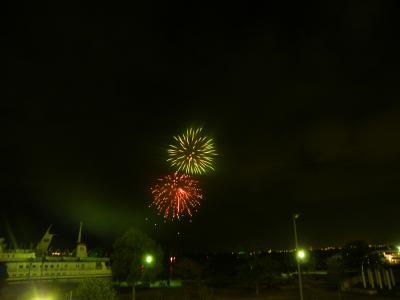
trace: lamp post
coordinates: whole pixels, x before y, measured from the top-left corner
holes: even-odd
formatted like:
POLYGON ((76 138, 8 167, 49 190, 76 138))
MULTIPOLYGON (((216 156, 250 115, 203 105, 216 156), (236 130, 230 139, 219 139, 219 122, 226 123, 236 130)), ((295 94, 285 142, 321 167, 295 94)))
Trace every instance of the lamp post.
POLYGON ((299 288, 300 300, 303 300, 303 294, 302 279, 301 275, 300 258, 297 254, 298 250, 298 240, 296 223, 296 219, 299 218, 300 215, 299 214, 295 214, 292 216, 293 222, 294 232, 295 242, 296 260, 297 264, 298 274, 299 288))

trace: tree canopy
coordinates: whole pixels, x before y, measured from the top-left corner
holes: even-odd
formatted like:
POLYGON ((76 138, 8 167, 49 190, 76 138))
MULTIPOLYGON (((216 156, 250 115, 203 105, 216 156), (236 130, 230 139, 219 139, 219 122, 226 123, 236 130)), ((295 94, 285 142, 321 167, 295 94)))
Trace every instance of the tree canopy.
POLYGON ((371 250, 369 247, 367 242, 358 240, 356 240, 347 243, 342 250, 343 264, 344 268, 349 269, 353 269, 358 270, 361 266, 361 264, 371 252, 371 250))
POLYGON ((238 278, 246 282, 250 283, 255 284, 256 295, 259 295, 259 284, 264 281, 270 283, 274 277, 280 273, 279 271, 280 267, 278 262, 274 261, 271 257, 252 255, 245 260, 238 266, 237 270, 238 274, 238 278))
POLYGON ((111 257, 112 261, 113 278, 119 281, 125 281, 131 284, 135 284, 138 280, 152 280, 162 269, 163 253, 161 247, 157 243, 144 233, 139 230, 134 228, 130 228, 123 235, 116 239, 113 246, 113 253, 111 257), (146 256, 151 256, 152 259, 145 260, 146 256))
POLYGON ((105 280, 93 278, 89 278, 84 280, 79 284, 75 290, 74 295, 77 299, 84 300, 116 300, 116 292, 112 287, 110 282, 105 280))
POLYGON ((200 264, 193 260, 188 258, 184 258, 182 259, 177 261, 174 265, 173 272, 174 276, 179 277, 177 278, 187 279, 198 280, 201 278, 202 274, 203 268, 200 264))

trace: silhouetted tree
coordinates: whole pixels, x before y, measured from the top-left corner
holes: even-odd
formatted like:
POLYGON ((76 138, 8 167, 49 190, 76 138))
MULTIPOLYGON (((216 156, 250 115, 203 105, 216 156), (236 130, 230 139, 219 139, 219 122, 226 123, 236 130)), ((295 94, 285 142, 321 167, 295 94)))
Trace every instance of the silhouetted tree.
POLYGON ((371 251, 366 257, 364 261, 364 264, 368 264, 367 265, 376 267, 379 266, 384 266, 389 264, 387 260, 386 261, 383 255, 383 254, 378 251, 371 251))
POLYGON ((0 286, 5 282, 8 277, 7 266, 5 263, 0 263, 0 286))
POLYGON ((150 281, 161 272, 162 268, 163 253, 159 245, 144 233, 134 228, 131 228, 120 237, 115 240, 113 247, 113 253, 111 257, 113 276, 117 281, 124 281, 131 285, 132 285, 132 298, 135 299, 135 285, 139 280, 150 281), (146 263, 144 260, 146 255, 152 255, 154 259, 151 263, 146 263))
POLYGON ((174 264, 173 271, 173 275, 180 278, 184 279, 199 280, 201 277, 203 269, 202 266, 193 260, 188 258, 184 258, 179 260, 174 264))
POLYGON ((92 249, 88 252, 88 256, 91 257, 105 257, 106 255, 106 251, 103 247, 97 246, 99 247, 96 247, 92 249))
POLYGON ((339 286, 341 280, 343 276, 343 261, 342 254, 337 254, 330 256, 332 257, 327 258, 327 263, 326 261, 327 266, 327 270, 329 282, 335 287, 339 286))
POLYGON ((260 257, 256 255, 251 255, 248 259, 242 262, 237 268, 238 274, 240 280, 245 281, 249 283, 254 284, 255 288, 255 292, 258 297, 259 294, 259 286, 262 281, 271 281, 278 272, 279 274, 279 264, 270 257, 260 257))
MULTIPOLYGON (((7 266, 4 262, 0 262, 0 284, 2 284, 7 278, 8 277, 7 266)), ((0 253, 4 251, 7 247, 6 242, 5 244, 4 238, 0 238, 0 253)))
POLYGON ((90 278, 82 281, 77 287, 74 292, 74 298, 82 300, 113 300, 117 299, 115 290, 112 287, 110 282, 100 279, 90 278))
POLYGON ((306 257, 304 262, 300 260, 302 271, 306 272, 315 271, 316 269, 316 258, 312 253, 308 253, 308 254, 306 257))
POLYGON ((352 271, 359 270, 361 264, 371 252, 367 242, 363 241, 355 240, 357 241, 352 241, 346 244, 345 245, 342 250, 343 266, 344 269, 348 271, 352 271))

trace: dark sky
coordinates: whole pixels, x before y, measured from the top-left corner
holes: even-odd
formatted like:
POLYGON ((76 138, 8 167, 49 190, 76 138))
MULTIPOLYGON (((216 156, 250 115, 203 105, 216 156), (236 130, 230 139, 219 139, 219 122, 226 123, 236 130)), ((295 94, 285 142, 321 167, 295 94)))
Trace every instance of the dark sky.
POLYGON ((93 7, 71 6, 54 1, 41 5, 33 2, 11 8, 6 30, 7 93, 1 102, 1 162, 0 195, 2 203, 0 233, 10 239, 10 231, 19 243, 35 242, 50 223, 60 239, 74 241, 79 221, 83 220, 89 245, 100 243, 111 244, 113 239, 130 226, 139 227, 171 249, 239 249, 247 247, 287 248, 293 245, 291 214, 300 211, 299 232, 301 243, 310 246, 339 244, 358 238, 374 242, 399 243, 400 158, 399 47, 398 14, 393 1, 328 1, 315 3, 281 4, 230 4, 226 6, 202 2, 184 3, 132 1, 127 4, 97 3, 93 7), (166 148, 173 136, 191 126, 201 126, 214 138, 219 154, 215 171, 200 178, 204 200, 192 223, 165 224, 148 205, 151 200, 149 188, 157 178, 171 171, 166 162, 166 148))

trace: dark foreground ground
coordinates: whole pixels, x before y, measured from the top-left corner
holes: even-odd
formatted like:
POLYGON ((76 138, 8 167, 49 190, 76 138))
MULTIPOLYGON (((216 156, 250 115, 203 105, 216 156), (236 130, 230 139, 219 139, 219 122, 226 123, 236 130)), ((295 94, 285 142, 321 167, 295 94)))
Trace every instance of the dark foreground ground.
MULTIPOLYGON (((248 286, 213 287, 199 286, 172 288, 137 289, 136 300, 223 300, 227 299, 244 300, 279 300, 299 300, 298 286, 294 284, 289 284, 283 286, 271 288, 261 288, 259 296, 255 296, 255 290, 248 286)), ((71 296, 70 291, 74 289, 75 284, 58 283, 54 283, 17 284, 2 286, 0 289, 0 300, 69 300, 71 296)), ((389 293, 383 293, 376 295, 365 295, 357 293, 340 293, 336 290, 327 288, 318 283, 308 282, 304 288, 304 300, 385 300, 400 299, 400 293, 393 292, 389 293)), ((129 288, 118 290, 119 300, 131 300, 131 292, 129 288)), ((71 299, 75 299, 73 293, 71 299)))
MULTIPOLYGON (((288 286, 279 288, 264 290, 261 291, 259 296, 255 295, 254 291, 248 289, 229 287, 231 288, 215 288, 204 291, 186 290, 184 288, 172 290, 148 290, 139 292, 137 295, 137 300, 151 300, 155 299, 160 300, 171 300, 175 299, 190 300, 224 300, 228 299, 243 300, 299 300, 299 294, 297 286, 288 286)), ((335 291, 326 290, 318 288, 305 287, 304 290, 304 300, 360 300, 385 300, 400 299, 400 297, 394 294, 390 295, 365 295, 353 293, 339 293, 335 291)), ((126 300, 131 299, 129 293, 120 295, 120 300, 126 300)))

